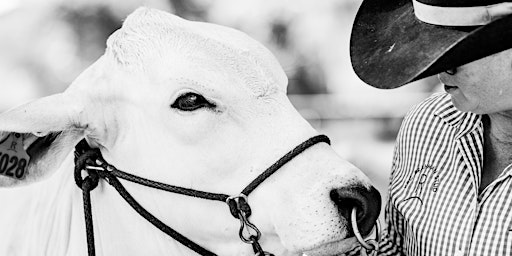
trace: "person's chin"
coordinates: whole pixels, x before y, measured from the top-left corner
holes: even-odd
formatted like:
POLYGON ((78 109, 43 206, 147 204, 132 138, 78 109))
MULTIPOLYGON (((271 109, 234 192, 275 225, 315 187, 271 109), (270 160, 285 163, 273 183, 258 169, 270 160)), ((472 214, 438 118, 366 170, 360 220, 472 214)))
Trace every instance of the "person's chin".
POLYGON ((462 112, 471 112, 472 109, 469 104, 465 99, 464 97, 459 97, 462 95, 455 95, 451 94, 451 100, 453 104, 456 109, 462 112))

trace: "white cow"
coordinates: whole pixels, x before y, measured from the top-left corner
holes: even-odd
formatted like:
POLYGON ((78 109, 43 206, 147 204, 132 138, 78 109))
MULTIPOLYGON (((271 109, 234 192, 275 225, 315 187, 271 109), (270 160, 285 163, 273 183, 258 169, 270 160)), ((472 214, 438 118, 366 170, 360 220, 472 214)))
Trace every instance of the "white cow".
MULTIPOLYGON (((0 255, 87 255, 81 190, 73 182, 73 148, 84 137, 92 147, 99 148, 105 160, 118 168, 139 176, 165 183, 204 191, 235 195, 266 168, 291 149, 317 133, 296 111, 286 97, 287 79, 281 67, 268 50, 241 32, 216 25, 190 21, 156 10, 141 8, 126 18, 122 27, 108 38, 106 53, 75 80, 65 92, 40 99, 12 109, 0 115, 0 130, 5 138, 12 138, 16 132, 23 136, 18 141, 28 153, 30 161, 22 179, 7 177, 5 170, 11 166, 0 158, 0 214, 0 255)), ((339 255, 356 244, 348 224, 347 212, 356 204, 380 205, 380 198, 361 171, 339 157, 327 143, 318 143, 299 155, 260 185, 248 198, 253 211, 250 219, 262 232, 261 244, 264 249, 277 255, 339 255), (347 200, 333 200, 333 193, 347 191, 347 200)), ((238 239, 239 220, 233 219, 225 203, 169 193, 123 181, 127 189, 149 212, 196 243, 219 255, 254 255, 251 247, 238 239)), ((105 181, 101 181, 99 187, 91 192, 96 255, 197 255, 143 220, 105 181)), ((369 211, 362 222, 367 233, 377 217, 379 209, 369 211)))

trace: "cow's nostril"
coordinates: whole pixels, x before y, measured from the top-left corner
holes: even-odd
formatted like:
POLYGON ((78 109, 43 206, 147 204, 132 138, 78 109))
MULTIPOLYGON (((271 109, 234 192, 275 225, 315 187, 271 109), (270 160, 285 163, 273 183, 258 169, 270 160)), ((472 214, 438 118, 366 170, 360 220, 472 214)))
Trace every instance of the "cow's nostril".
MULTIPOLYGON (((368 235, 371 231, 379 215, 381 207, 381 200, 380 193, 373 187, 367 188, 363 186, 349 186, 349 187, 334 189, 330 191, 330 197, 338 208, 339 212, 347 221, 347 223, 350 223, 351 210, 356 206, 357 212, 357 223, 360 233, 364 236, 368 235)), ((348 228, 350 235, 353 235, 353 231, 350 224, 348 224, 349 228, 348 228)))

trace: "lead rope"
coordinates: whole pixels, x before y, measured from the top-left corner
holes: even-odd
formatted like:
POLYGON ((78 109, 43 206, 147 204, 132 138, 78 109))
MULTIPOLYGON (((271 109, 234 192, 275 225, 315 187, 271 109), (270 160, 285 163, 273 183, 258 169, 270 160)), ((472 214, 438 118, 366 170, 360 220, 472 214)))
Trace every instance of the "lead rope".
MULTIPOLYGON (((208 256, 215 256, 217 255, 203 248, 179 233, 162 222, 157 218, 142 207, 131 195, 120 182, 115 175, 120 171, 102 161, 100 152, 96 149, 85 149, 89 147, 84 140, 77 145, 75 153, 75 182, 82 190, 84 205, 84 211, 88 252, 88 256, 95 256, 94 236, 92 214, 90 199, 90 193, 98 184, 99 178, 105 179, 109 184, 113 186, 128 204, 140 215, 160 230, 187 247, 201 255, 208 256), (82 171, 86 171, 87 176, 82 179, 82 171)), ((162 185, 155 182, 154 186, 162 185)), ((165 186, 158 189, 166 190, 165 186)), ((140 178, 142 183, 146 179, 140 178)))
POLYGON ((319 135, 311 138, 300 144, 281 158, 268 168, 247 186, 243 190, 241 194, 237 196, 230 196, 223 194, 218 194, 174 186, 150 180, 121 171, 106 162, 102 157, 99 149, 91 149, 85 140, 78 143, 75 149, 75 164, 74 179, 78 187, 82 189, 88 253, 89 256, 95 256, 94 235, 90 195, 90 191, 97 187, 100 178, 105 179, 108 184, 112 185, 129 205, 140 215, 160 230, 187 247, 199 254, 205 256, 216 256, 216 255, 185 237, 159 220, 140 205, 129 193, 117 178, 121 178, 142 185, 174 193, 206 199, 226 202, 230 209, 231 214, 241 222, 239 233, 240 239, 244 242, 252 245, 255 256, 273 256, 273 254, 264 251, 260 246, 259 241, 261 234, 257 227, 248 220, 251 214, 251 209, 248 203, 247 196, 260 184, 285 164, 308 148, 318 143, 323 142, 330 144, 329 138, 324 135, 319 135), (83 170, 87 174, 83 179, 82 175, 83 170))

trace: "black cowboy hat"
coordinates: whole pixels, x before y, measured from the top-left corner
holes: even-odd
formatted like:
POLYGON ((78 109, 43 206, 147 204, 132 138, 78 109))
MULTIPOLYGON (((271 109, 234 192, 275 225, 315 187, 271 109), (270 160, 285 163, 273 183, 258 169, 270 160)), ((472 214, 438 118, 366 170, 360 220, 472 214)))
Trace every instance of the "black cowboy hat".
POLYGON ((357 75, 365 82, 375 87, 385 89, 396 88, 416 80, 442 72, 490 55, 512 48, 512 14, 512 3, 495 0, 415 0, 413 5, 413 0, 364 0, 358 12, 353 26, 350 44, 350 52, 352 65, 357 75), (462 14, 457 20, 457 14, 462 14))

